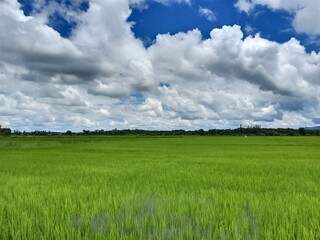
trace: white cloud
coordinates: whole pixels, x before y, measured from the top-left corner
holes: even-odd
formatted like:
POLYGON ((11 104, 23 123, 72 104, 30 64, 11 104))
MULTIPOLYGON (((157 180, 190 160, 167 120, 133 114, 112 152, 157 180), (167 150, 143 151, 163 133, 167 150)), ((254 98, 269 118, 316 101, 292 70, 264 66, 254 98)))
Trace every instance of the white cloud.
POLYGON ((251 1, 247 0, 238 0, 236 4, 235 3, 235 7, 236 7, 240 10, 246 12, 247 14, 253 9, 254 5, 251 1))
POLYGON ((240 10, 249 13, 253 10, 256 5, 263 5, 268 7, 274 10, 285 10, 294 13, 293 25, 296 31, 300 33, 304 33, 312 35, 320 35, 320 1, 316 0, 281 0, 283 1, 275 0, 238 0, 235 6, 240 10))
POLYGON ((209 9, 208 8, 200 7, 199 8, 199 15, 206 18, 207 20, 211 22, 215 22, 217 19, 216 15, 209 9))
MULTIPOLYGON (((155 0, 153 1, 158 2, 165 5, 169 5, 173 3, 177 3, 182 4, 180 3, 185 3, 189 5, 191 5, 191 0, 155 0)), ((144 0, 146 1, 148 0, 144 0)))
POLYGON ((130 3, 131 7, 141 10, 147 9, 148 8, 150 3, 152 2, 156 2, 164 5, 169 6, 172 4, 176 3, 177 4, 186 4, 191 6, 192 3, 191 0, 129 0, 129 5, 130 3))
POLYGON ((245 29, 246 34, 251 35, 255 30, 251 25, 247 25, 246 24, 245 29))
POLYGON ((59 34, 36 17, 25 17, 16 1, 6 0, 0 3, 0 53, 0 122, 15 129, 28 130, 40 129, 55 130, 81 130, 85 128, 148 128, 152 129, 237 127, 240 123, 257 124, 264 126, 277 126, 296 127, 309 125, 320 116, 320 54, 313 52, 308 54, 297 40, 293 39, 283 44, 269 41, 258 36, 243 38, 243 34, 239 26, 226 26, 212 31, 209 39, 203 39, 200 31, 196 29, 185 33, 158 35, 156 41, 148 49, 144 48, 142 42, 134 37, 130 24, 125 21, 131 13, 129 0, 92 0, 88 11, 77 16, 79 22, 70 39, 64 39, 59 34))
POLYGON ((283 114, 288 111, 298 111, 302 113, 308 106, 312 106, 314 101, 319 102, 319 97, 312 92, 319 92, 319 87, 315 85, 315 78, 319 73, 319 54, 306 54, 303 47, 294 39, 284 44, 280 44, 263 39, 258 35, 244 39, 239 26, 229 27, 225 26, 221 29, 214 29, 211 34, 212 38, 202 41, 200 33, 196 30, 171 36, 166 34, 158 36, 156 43, 149 48, 152 61, 157 68, 158 76, 162 81, 171 83, 171 87, 163 89, 160 95, 163 102, 182 117, 186 119, 201 118, 211 119, 215 122, 220 119, 229 119, 229 123, 247 120, 270 122, 281 119, 283 114), (288 106, 289 98, 296 106, 288 106), (175 55, 168 55, 174 50, 175 55), (301 107, 301 98, 303 98, 301 107))
POLYGON ((297 32, 304 33, 306 33, 314 35, 320 35, 320 1, 313 1, 311 4, 306 6, 302 9, 297 11, 296 15, 293 22, 293 25, 297 32))

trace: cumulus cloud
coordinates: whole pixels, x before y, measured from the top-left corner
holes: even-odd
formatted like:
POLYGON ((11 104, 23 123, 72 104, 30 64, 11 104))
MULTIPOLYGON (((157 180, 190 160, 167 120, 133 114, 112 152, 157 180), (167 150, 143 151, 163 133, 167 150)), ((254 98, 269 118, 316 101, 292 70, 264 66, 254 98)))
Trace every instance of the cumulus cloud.
POLYGON ((182 118, 189 119, 200 117, 210 119, 215 122, 220 119, 226 119, 234 123, 246 119, 255 121, 270 122, 282 118, 284 112, 297 111, 303 112, 307 106, 313 106, 313 102, 320 99, 312 93, 319 92, 319 87, 314 83, 319 81, 314 79, 319 73, 319 54, 313 53, 308 55, 298 41, 292 38, 288 43, 280 44, 266 40, 257 35, 243 39, 243 34, 238 25, 212 30, 210 39, 202 40, 201 34, 197 29, 186 33, 181 33, 174 35, 159 35, 154 45, 148 49, 153 63, 157 66, 158 76, 162 82, 170 82, 170 88, 162 87, 160 96, 165 104, 182 118), (290 101, 297 102, 304 105, 288 106, 290 101), (175 51, 173 56, 168 53, 175 51))
POLYGON ((320 35, 320 23, 319 25, 320 19, 319 20, 320 12, 320 2, 317 0, 309 0, 305 1, 299 0, 286 0, 282 1, 274 0, 238 0, 235 6, 242 11, 249 13, 253 10, 256 5, 261 5, 266 6, 274 10, 285 10, 294 13, 293 25, 296 31, 300 33, 304 33, 314 35, 320 35))
POLYGON ((64 38, 37 16, 26 17, 21 10, 18 1, 4 0, 0 2, 0 84, 0 123, 16 129, 27 130, 43 129, 64 131, 71 130, 110 128, 136 128, 165 129, 182 128, 186 129, 236 127, 240 124, 259 124, 263 126, 275 126, 296 127, 313 124, 318 121, 320 114, 320 53, 306 53, 303 46, 295 39, 282 44, 269 41, 257 35, 244 38, 242 30, 236 25, 213 29, 208 39, 203 39, 201 32, 197 29, 184 33, 158 35, 154 43, 147 50, 141 41, 135 38, 127 19, 131 13, 130 5, 143 1, 115 0, 92 0, 88 10, 77 15, 77 25, 69 39, 64 38))

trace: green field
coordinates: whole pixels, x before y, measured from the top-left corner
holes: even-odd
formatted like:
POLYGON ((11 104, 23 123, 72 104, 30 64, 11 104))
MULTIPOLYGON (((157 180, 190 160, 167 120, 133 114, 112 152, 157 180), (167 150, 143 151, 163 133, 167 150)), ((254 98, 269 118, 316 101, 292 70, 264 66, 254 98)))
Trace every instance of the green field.
POLYGON ((0 239, 188 239, 275 239, 279 240, 298 239, 307 240, 320 239, 320 137, 127 137, 12 137, 0 139, 0 239))

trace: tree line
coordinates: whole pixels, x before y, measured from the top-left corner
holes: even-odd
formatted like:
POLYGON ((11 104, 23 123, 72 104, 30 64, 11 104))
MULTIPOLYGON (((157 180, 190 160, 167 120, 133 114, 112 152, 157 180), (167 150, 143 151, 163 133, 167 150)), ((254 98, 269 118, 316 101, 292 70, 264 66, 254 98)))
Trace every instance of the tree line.
POLYGON ((68 136, 86 136, 90 135, 105 136, 320 136, 320 129, 313 129, 301 128, 297 129, 287 128, 262 128, 259 126, 254 126, 252 127, 241 128, 233 129, 212 129, 206 130, 202 129, 194 130, 185 130, 181 129, 175 130, 154 130, 132 129, 126 129, 118 130, 120 129, 106 130, 84 130, 80 132, 73 132, 69 130, 65 132, 39 131, 27 132, 15 131, 9 134, 17 136, 21 135, 38 136, 55 136, 59 135, 68 136))
POLYGON ((12 132, 10 128, 2 128, 1 124, 0 127, 0 136, 10 136, 12 132))

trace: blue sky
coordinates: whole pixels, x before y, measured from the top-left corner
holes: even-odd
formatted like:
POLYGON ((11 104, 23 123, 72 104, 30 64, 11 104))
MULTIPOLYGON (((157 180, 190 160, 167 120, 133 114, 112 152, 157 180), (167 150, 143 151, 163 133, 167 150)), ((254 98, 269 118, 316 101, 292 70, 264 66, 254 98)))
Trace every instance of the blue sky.
POLYGON ((260 125, 264 127, 297 127, 319 125, 320 113, 320 2, 316 0, 303 1, 251 0, 76 0, 2 0, 0 4, 0 81, 0 124, 19 130, 50 130, 63 131, 67 130, 129 128, 164 129, 235 128, 241 125, 260 125))

